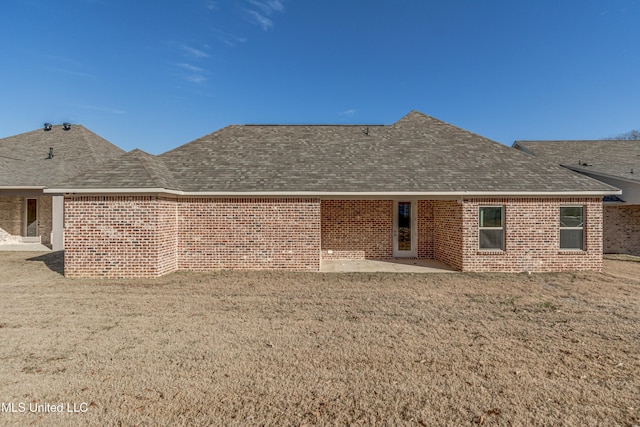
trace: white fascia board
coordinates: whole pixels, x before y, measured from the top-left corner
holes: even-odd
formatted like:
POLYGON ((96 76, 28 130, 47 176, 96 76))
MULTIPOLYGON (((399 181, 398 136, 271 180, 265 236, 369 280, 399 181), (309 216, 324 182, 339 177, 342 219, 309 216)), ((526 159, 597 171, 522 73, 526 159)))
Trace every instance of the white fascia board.
POLYGON ((530 197, 543 196, 547 197, 558 196, 594 196, 615 195, 622 194, 621 190, 610 191, 592 191, 570 192, 475 192, 471 191, 453 192, 306 192, 302 191, 298 192, 195 192, 182 192, 181 195, 188 196, 227 196, 231 197, 244 196, 286 196, 307 197, 311 196, 316 197, 349 196, 375 196, 410 197, 433 197, 437 196, 460 197, 530 197))
POLYGON ((156 194, 160 193, 178 195, 182 195, 182 192, 178 191, 161 188, 112 188, 90 189, 85 188, 81 189, 65 188, 49 188, 42 191, 45 193, 68 194, 147 194, 151 193, 156 194))
POLYGON ((622 190, 596 191, 573 191, 551 192, 487 192, 475 191, 441 192, 335 192, 301 191, 255 192, 188 192, 158 188, 78 189, 60 189, 52 188, 43 190, 45 193, 88 194, 130 194, 161 193, 182 196, 200 197, 204 196, 213 197, 339 197, 429 197, 548 197, 555 197, 559 196, 568 197, 582 196, 587 197, 596 197, 608 195, 622 195, 622 190))
POLYGON ((43 186, 0 186, 0 190, 43 190, 46 188, 43 186))

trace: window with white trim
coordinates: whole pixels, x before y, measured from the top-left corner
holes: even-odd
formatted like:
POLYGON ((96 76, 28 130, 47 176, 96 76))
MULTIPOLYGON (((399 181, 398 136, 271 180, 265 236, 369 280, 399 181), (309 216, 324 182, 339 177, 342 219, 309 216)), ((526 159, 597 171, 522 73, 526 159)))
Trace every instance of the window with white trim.
POLYGON ((479 209, 479 249, 484 250, 504 250, 504 206, 481 206, 479 209))
POLYGON ((584 250, 584 206, 560 206, 560 250, 584 250))

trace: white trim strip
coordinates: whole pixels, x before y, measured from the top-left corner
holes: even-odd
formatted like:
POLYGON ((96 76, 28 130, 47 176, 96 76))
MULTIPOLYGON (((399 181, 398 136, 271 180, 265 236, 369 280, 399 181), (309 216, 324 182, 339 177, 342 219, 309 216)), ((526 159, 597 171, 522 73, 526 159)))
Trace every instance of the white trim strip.
POLYGON ((543 196, 547 197, 558 196, 593 196, 616 195, 622 194, 622 190, 600 191, 571 191, 551 192, 547 191, 537 192, 497 192, 475 191, 439 192, 324 192, 316 191, 246 192, 188 192, 158 188, 117 188, 95 189, 52 188, 44 189, 44 193, 97 194, 120 194, 161 193, 184 196, 213 196, 236 197, 271 197, 275 196, 286 197, 303 197, 350 196, 375 196, 408 197, 441 196, 456 197, 528 197, 543 196))
POLYGON ((0 190, 42 190, 46 188, 43 186, 0 186, 0 190))
POLYGON ((151 193, 155 194, 160 193, 178 195, 184 195, 184 192, 162 188, 116 188, 94 189, 82 189, 50 188, 44 190, 44 193, 71 194, 132 194, 151 193))

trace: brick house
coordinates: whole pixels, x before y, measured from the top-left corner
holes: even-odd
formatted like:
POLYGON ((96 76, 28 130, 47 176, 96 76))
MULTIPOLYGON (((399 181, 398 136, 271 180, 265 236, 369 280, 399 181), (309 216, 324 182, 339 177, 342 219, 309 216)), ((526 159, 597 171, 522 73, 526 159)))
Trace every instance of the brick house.
POLYGON ((618 140, 592 140, 590 141, 515 141, 513 147, 544 160, 560 165, 570 170, 616 187, 622 190, 621 195, 604 197, 603 216, 603 252, 640 255, 640 141, 618 140))
POLYGON ((42 129, 0 139, 0 245, 16 243, 41 243, 49 246, 56 250, 62 249, 64 244, 63 229, 63 195, 44 194, 43 189, 55 182, 94 168, 105 161, 121 155, 124 151, 80 125, 69 125, 51 126, 47 125, 42 129))
POLYGON ((265 269, 319 270, 323 259, 389 259, 404 257, 439 260, 463 271, 536 271, 601 270, 602 262, 602 197, 621 193, 615 187, 554 165, 415 111, 391 125, 232 125, 155 157, 137 149, 90 171, 62 181, 44 192, 65 196, 65 275, 72 277, 156 277, 176 270, 265 269))

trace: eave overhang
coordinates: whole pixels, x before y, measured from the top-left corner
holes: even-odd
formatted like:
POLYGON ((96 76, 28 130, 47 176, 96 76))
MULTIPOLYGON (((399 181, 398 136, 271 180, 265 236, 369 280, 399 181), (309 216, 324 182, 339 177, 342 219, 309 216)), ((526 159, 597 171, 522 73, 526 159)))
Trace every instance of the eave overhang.
POLYGON ((442 198, 487 197, 602 197, 608 195, 622 195, 622 190, 592 191, 560 191, 556 192, 546 191, 535 192, 517 191, 503 191, 499 192, 475 191, 417 192, 413 191, 401 192, 396 191, 386 192, 314 191, 253 191, 247 192, 215 191, 192 192, 159 188, 102 188, 98 189, 84 188, 80 189, 68 188, 51 188, 43 190, 44 193, 90 195, 117 195, 160 194, 189 197, 313 197, 317 198, 338 197, 348 197, 352 198, 363 197, 379 197, 442 198))

